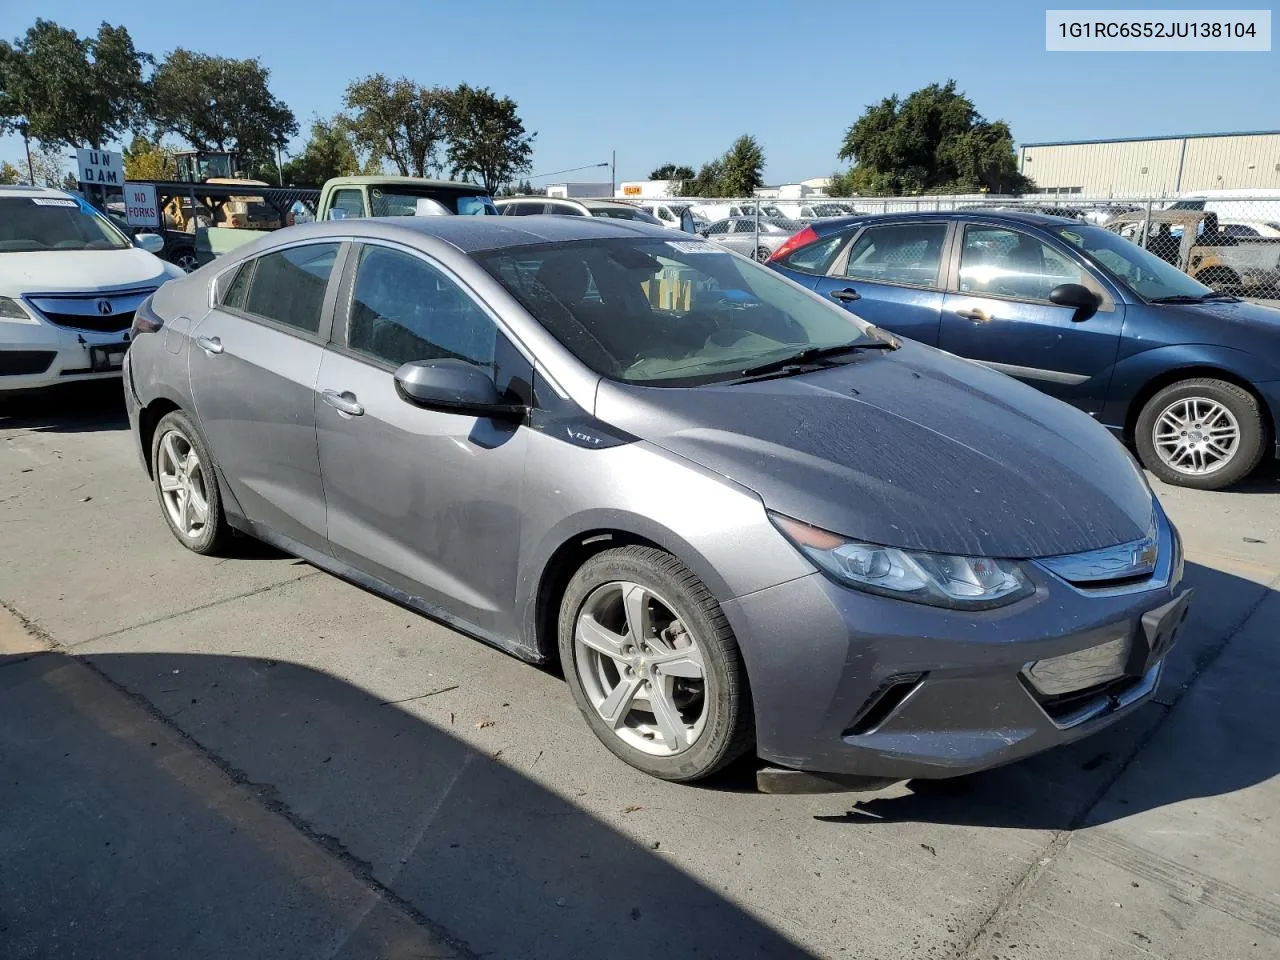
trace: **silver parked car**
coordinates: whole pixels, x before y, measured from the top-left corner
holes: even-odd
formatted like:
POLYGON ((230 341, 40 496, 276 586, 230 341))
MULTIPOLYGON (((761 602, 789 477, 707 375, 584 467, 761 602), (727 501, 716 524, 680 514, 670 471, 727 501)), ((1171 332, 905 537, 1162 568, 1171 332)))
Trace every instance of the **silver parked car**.
POLYGON ((201 554, 225 550, 233 530, 252 535, 534 663, 558 660, 588 725, 615 755, 658 778, 694 781, 751 751, 772 765, 760 774, 765 789, 789 789, 815 774, 849 785, 910 777, 945 777, 1002 764, 1099 730, 1151 695, 1188 604, 1178 538, 1132 458, 1088 416, 998 373, 876 329, 782 276, 704 241, 633 222, 567 217, 441 218, 330 221, 276 231, 161 289, 137 310, 124 378, 130 421, 164 518, 182 545, 201 554))
POLYGON ((726 218, 712 224, 703 231, 703 236, 726 248, 763 263, 769 260, 773 253, 792 236, 804 228, 805 224, 781 218, 762 218, 758 221, 752 216, 726 218))
POLYGON ((529 196, 501 198, 494 202, 498 212, 505 216, 557 215, 564 216, 589 216, 636 221, 656 225, 663 225, 657 217, 636 205, 627 202, 604 199, 588 199, 529 196))

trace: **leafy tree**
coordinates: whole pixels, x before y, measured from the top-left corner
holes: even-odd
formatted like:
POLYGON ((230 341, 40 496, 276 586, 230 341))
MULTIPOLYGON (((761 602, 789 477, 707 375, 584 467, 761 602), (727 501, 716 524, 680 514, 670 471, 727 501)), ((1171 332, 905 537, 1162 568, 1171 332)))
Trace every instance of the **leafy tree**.
POLYGON ((154 141, 141 134, 135 134, 130 144, 123 152, 124 169, 126 180, 171 180, 177 178, 176 165, 173 151, 162 144, 158 138, 154 141))
POLYGON ((150 110, 159 132, 176 134, 198 150, 232 150, 239 153, 246 168, 268 163, 274 167, 275 150, 299 130, 297 122, 290 108, 271 93, 268 85, 270 71, 255 59, 233 59, 206 55, 179 48, 157 66, 150 83, 150 110))
POLYGON ((302 154, 288 161, 283 167, 283 180, 292 185, 311 185, 318 186, 335 177, 355 175, 361 166, 350 134, 339 117, 332 120, 317 119, 312 123, 311 136, 302 154))
POLYGON ((5 185, 22 184, 27 182, 27 176, 15 166, 8 162, 0 162, 0 185, 5 185))
POLYGON ((904 101, 893 95, 872 106, 847 130, 838 156, 855 164, 844 182, 850 190, 865 194, 917 194, 927 192, 1022 192, 1032 184, 1018 172, 1009 127, 1002 121, 987 122, 976 110, 973 103, 950 80, 944 85, 933 84, 912 93, 904 101))
POLYGON ((751 135, 743 135, 738 138, 722 158, 723 170, 720 177, 722 195, 738 197, 751 197, 755 189, 763 184, 764 155, 759 143, 751 135))
POLYGON ((534 186, 527 178, 514 184, 508 183, 503 185, 495 196, 545 196, 547 189, 543 186, 534 186))
POLYGON ((696 176, 692 167, 670 163, 665 163, 651 171, 649 175, 649 180, 692 180, 696 176))
POLYGON ((406 78, 391 80, 379 73, 351 83, 345 91, 343 122, 358 148, 379 164, 386 160, 391 162, 401 175, 424 177, 440 170, 439 152, 444 147, 449 125, 449 92, 441 88, 425 88, 406 78))
POLYGON ((144 91, 141 68, 151 58, 137 51, 126 28, 102 23, 95 35, 84 37, 51 21, 38 19, 22 38, 0 47, 0 127, 26 131, 24 135, 45 144, 100 148, 135 123, 139 119, 144 91))
POLYGON ((527 133, 517 113, 517 104, 509 97, 499 97, 487 88, 474 88, 464 83, 450 92, 448 100, 449 136, 448 159, 454 176, 475 176, 491 195, 502 184, 513 180, 530 169, 535 133, 527 133))
POLYGON ((685 180, 682 185, 684 195, 693 197, 714 198, 728 195, 723 190, 724 170, 724 162, 722 158, 703 164, 696 176, 689 180, 685 180))

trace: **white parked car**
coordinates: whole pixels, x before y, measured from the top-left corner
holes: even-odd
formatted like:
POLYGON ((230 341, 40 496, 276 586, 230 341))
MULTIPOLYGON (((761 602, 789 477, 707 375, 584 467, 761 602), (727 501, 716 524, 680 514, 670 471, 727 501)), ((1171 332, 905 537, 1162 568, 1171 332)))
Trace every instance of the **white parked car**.
POLYGON ((142 233, 132 240, 89 204, 61 190, 23 186, 0 186, 0 394, 72 381, 119 376, 134 312, 141 302, 168 279, 185 276, 181 269, 154 256, 163 246, 163 237, 142 233))
POLYGON ((664 227, 688 233, 696 233, 698 229, 695 217, 689 203, 665 201, 646 201, 636 202, 638 207, 658 219, 664 227))

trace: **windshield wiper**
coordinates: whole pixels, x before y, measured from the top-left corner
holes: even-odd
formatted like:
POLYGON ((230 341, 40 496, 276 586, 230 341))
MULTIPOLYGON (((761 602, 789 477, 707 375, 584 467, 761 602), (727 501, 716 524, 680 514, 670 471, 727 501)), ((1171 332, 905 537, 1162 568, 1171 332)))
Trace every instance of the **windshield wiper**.
POLYGON ((1194 304, 1206 302, 1212 300, 1219 300, 1227 302, 1236 302, 1239 298, 1214 291, 1201 295, 1176 295, 1154 298, 1147 302, 1155 304, 1194 304))
POLYGON ((840 355, 867 350, 894 350, 899 347, 896 341, 873 339, 866 339, 832 346, 807 348, 787 357, 765 363, 743 370, 740 377, 730 382, 739 383, 760 379, 790 375, 820 368, 825 365, 818 362, 840 355))

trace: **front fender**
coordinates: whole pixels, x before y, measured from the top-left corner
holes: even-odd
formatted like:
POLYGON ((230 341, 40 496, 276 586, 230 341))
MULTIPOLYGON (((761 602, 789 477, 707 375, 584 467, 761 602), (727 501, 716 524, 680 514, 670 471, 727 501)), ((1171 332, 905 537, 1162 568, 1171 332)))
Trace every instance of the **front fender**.
MULTIPOLYGON (((1212 376, 1215 370, 1231 375, 1227 378, 1255 384, 1280 380, 1280 366, 1263 356, 1243 350, 1214 344, 1179 344, 1159 347, 1133 354, 1118 362, 1114 369, 1106 403, 1099 420, 1114 431, 1124 430, 1134 401, 1142 395, 1147 385, 1158 378, 1163 379, 1173 371, 1185 370, 1188 377, 1212 376)), ((1273 419, 1277 411, 1271 409, 1273 419)))

